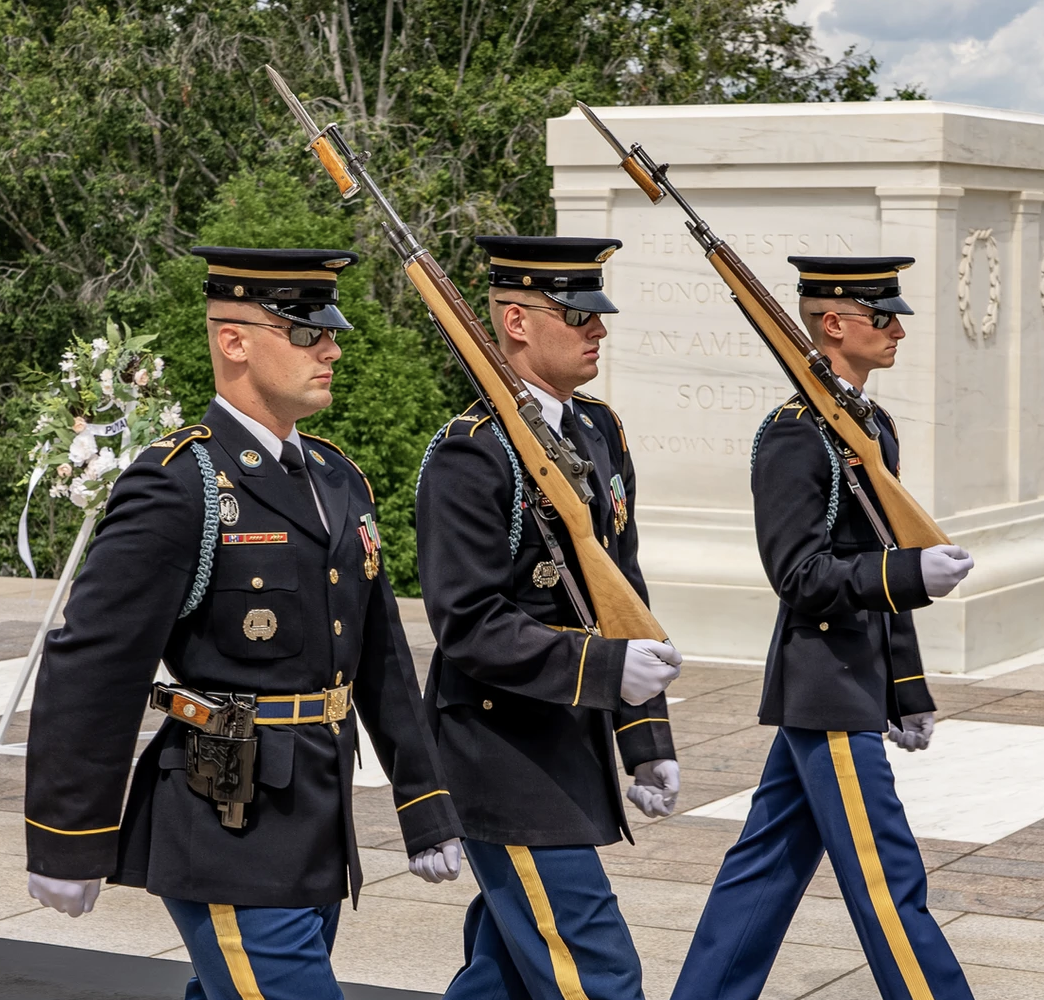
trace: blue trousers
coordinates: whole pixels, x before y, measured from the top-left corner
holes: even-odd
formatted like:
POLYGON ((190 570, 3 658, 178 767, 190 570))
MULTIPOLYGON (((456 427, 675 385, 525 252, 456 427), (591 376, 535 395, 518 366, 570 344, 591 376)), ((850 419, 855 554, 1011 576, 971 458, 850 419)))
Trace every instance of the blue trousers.
POLYGON ((186 989, 186 1000, 319 1000, 343 1000, 330 961, 341 904, 317 908, 248 907, 199 903, 163 898, 189 952, 195 972, 186 989))
POLYGON ((774 742, 741 837, 726 855, 707 902, 671 1000, 756 1000, 760 995, 789 924, 826 849, 880 993, 885 1000, 973 1000, 961 968, 926 904, 927 882, 921 856, 898 798, 880 732, 823 732, 782 727, 774 742))
POLYGON ((470 839, 463 845, 481 891, 469 907, 464 928, 465 963, 446 991, 443 1000, 643 1000, 640 961, 595 848, 589 846, 532 848, 496 845, 470 839))

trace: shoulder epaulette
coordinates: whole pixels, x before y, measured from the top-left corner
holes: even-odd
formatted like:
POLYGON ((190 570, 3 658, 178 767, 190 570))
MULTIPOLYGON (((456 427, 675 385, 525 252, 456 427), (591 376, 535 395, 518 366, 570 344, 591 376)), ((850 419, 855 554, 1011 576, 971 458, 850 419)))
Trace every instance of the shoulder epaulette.
POLYGON ((470 404, 467 408, 448 422, 442 433, 443 438, 448 437, 451 432, 458 433, 466 432, 470 436, 474 436, 475 431, 480 427, 488 423, 491 419, 491 415, 485 403, 480 399, 470 404))
POLYGON ((319 436, 305 433, 299 431, 299 435, 304 438, 318 441, 326 445, 347 459, 347 457, 340 447, 328 439, 323 438, 319 436))
POLYGON ((169 450, 160 463, 164 466, 180 451, 187 445, 195 441, 201 441, 209 439, 213 434, 207 425, 198 424, 180 428, 151 442, 149 447, 169 450))
POLYGON ((585 403, 591 403, 604 407, 611 416, 616 425, 620 438, 623 451, 627 452, 628 448, 622 422, 618 415, 609 404, 604 401, 583 392, 578 391, 574 391, 573 398, 585 403))

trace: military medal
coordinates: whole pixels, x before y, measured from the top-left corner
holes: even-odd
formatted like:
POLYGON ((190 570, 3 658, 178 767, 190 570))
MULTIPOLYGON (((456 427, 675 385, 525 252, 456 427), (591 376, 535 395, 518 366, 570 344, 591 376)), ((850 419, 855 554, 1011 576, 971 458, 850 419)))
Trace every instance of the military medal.
POLYGON ((272 638, 277 630, 277 620, 275 614, 270 609, 251 609, 243 620, 243 630, 246 637, 252 641, 262 640, 266 641, 272 638))
POLYGON ((626 503, 626 495, 622 478, 618 473, 612 477, 610 482, 614 516, 614 527, 617 535, 622 533, 628 521, 628 515, 626 503))
POLYGON ((380 557, 381 541, 372 515, 368 514, 359 517, 362 524, 357 530, 363 544, 365 553, 364 564, 364 571, 367 579, 372 580, 377 576, 380 566, 380 557))
POLYGON ((255 468, 261 465, 262 461, 261 457, 256 451, 250 450, 244 450, 239 457, 240 462, 247 468, 255 468))
POLYGON ((551 588, 559 582, 560 578, 558 570, 553 562, 549 561, 542 561, 537 564, 533 571, 532 578, 534 585, 539 588, 551 588))
POLYGON ((218 472, 215 481, 217 487, 225 489, 233 489, 234 485, 223 470, 218 472))
POLYGON ((240 514, 239 504, 233 495, 227 493, 223 493, 218 496, 219 516, 222 523, 227 526, 235 525, 238 521, 240 514))

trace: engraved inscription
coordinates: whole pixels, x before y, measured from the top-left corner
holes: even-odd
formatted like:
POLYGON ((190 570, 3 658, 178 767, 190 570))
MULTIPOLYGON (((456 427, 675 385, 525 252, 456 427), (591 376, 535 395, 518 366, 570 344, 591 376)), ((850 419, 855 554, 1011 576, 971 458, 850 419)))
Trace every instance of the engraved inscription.
MULTIPOLYGON (((738 253, 744 255, 769 255, 778 253, 782 255, 800 255, 819 254, 831 256, 853 254, 854 234, 828 233, 815 234, 802 233, 727 233, 719 235, 738 253)), ((687 232, 640 233, 639 245, 641 253, 661 255, 703 255, 704 251, 687 232)))
POLYGON ((643 332, 636 352, 642 356, 717 357, 759 358, 766 354, 767 348, 759 336, 751 330, 721 333, 713 332, 691 332, 658 330, 643 332))
POLYGON ((730 384, 720 382, 698 384, 686 383, 680 384, 677 389, 676 408, 689 409, 744 412, 754 410, 767 412, 784 402, 794 393, 789 385, 769 384, 752 385, 746 384, 730 384))

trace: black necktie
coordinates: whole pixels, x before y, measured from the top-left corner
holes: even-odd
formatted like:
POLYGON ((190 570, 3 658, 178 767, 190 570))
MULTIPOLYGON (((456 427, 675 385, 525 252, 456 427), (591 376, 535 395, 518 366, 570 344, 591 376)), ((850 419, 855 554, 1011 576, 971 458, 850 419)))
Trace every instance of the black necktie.
POLYGON ((328 534, 320 517, 315 496, 312 491, 310 480, 300 449, 288 441, 284 441, 280 458, 280 462, 286 470, 291 483, 303 506, 301 513, 307 525, 319 532, 321 536, 328 534))
POLYGON ((575 418, 572 408, 567 405, 563 405, 563 412, 561 426, 561 437, 569 439, 580 457, 586 460, 590 460, 590 454, 583 434, 575 418))

